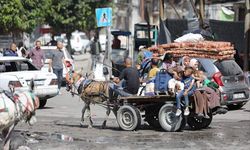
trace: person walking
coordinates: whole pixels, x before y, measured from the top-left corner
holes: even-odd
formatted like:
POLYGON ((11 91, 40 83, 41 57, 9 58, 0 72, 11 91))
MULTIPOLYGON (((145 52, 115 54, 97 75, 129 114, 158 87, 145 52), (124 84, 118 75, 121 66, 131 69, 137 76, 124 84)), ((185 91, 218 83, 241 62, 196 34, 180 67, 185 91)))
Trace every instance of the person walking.
POLYGON ((17 48, 15 43, 13 43, 11 44, 9 49, 5 49, 3 52, 3 56, 18 56, 17 52, 17 48))
POLYGON ((91 59, 92 57, 91 70, 93 70, 95 68, 96 64, 97 60, 98 62, 99 60, 101 50, 101 46, 99 40, 98 41, 98 37, 99 36, 95 35, 93 40, 90 46, 91 48, 91 59))
POLYGON ((48 46, 56 46, 57 45, 57 41, 55 39, 55 35, 52 35, 51 41, 46 44, 48 46))
MULTIPOLYGON (((63 51, 63 43, 59 41, 57 43, 57 49, 52 51, 51 50, 51 54, 49 60, 49 66, 48 70, 50 73, 53 68, 53 73, 56 74, 58 82, 58 86, 59 92, 60 95, 60 90, 63 78, 63 65, 67 66, 66 65, 66 64, 63 51)), ((67 70, 67 67, 66 68, 67 70)))
POLYGON ((120 49, 121 47, 121 40, 117 38, 119 37, 116 35, 115 34, 112 45, 112 49, 120 49))
POLYGON ((40 69, 44 66, 45 60, 45 55, 42 49, 41 48, 41 41, 37 40, 35 43, 35 47, 30 51, 28 55, 31 59, 33 64, 36 68, 40 69))
POLYGON ((23 57, 26 58, 28 54, 27 52, 27 48, 24 46, 23 42, 19 42, 18 46, 17 53, 19 57, 23 57))

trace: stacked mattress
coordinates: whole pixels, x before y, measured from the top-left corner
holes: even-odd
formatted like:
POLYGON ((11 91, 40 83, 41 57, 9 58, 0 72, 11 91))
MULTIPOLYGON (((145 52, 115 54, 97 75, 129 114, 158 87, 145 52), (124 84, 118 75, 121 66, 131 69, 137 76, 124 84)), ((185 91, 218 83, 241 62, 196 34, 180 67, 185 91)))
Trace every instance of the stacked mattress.
POLYGON ((234 57, 235 51, 233 45, 229 42, 209 41, 202 41, 198 42, 188 42, 172 43, 159 45, 158 47, 150 47, 149 50, 157 50, 160 48, 164 48, 167 54, 168 53, 173 54, 174 57, 181 57, 185 56, 202 58, 217 59, 221 60, 224 59, 230 59, 234 57))

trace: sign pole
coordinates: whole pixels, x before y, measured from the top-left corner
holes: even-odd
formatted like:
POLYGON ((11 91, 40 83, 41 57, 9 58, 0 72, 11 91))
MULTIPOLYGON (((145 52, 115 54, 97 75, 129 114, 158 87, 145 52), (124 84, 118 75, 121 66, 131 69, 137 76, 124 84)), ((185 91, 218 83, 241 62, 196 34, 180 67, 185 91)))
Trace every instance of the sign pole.
MULTIPOLYGON (((106 29, 106 46, 105 53, 104 57, 103 64, 108 66, 112 66, 111 59, 111 50, 112 52, 111 45, 111 35, 112 17, 112 8, 97 8, 96 10, 96 14, 97 26, 100 27, 105 27, 106 29)), ((108 67, 109 74, 110 75, 106 76, 105 75, 106 81, 108 77, 108 81, 112 75, 112 68, 110 67, 108 67)))
MULTIPOLYGON (((106 29, 106 34, 107 38, 105 39, 107 39, 106 46, 105 57, 103 62, 105 65, 112 66, 111 59, 112 50, 111 47, 111 31, 110 26, 107 26, 106 29)), ((112 68, 109 67, 109 77, 111 77, 112 73, 112 68)))

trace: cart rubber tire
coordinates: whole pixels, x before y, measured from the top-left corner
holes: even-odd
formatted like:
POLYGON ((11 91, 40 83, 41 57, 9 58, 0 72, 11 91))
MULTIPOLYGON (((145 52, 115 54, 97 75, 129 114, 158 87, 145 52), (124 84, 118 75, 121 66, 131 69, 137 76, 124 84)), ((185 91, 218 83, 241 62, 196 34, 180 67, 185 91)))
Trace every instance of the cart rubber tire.
POLYGON ((203 121, 202 127, 203 129, 208 128, 212 121, 213 117, 212 113, 210 113, 209 114, 208 113, 209 119, 204 118, 203 121))
POLYGON ((193 115, 192 114, 189 118, 188 116, 187 122, 191 129, 196 130, 198 130, 206 128, 211 124, 213 116, 212 113, 208 113, 209 119, 205 118, 200 119, 193 115))
POLYGON ((174 104, 166 104, 161 107, 161 108, 158 115, 159 122, 162 128, 166 131, 173 132, 180 131, 184 128, 186 124, 186 120, 182 115, 178 116, 175 115, 176 113, 177 108, 176 107, 174 104))
POLYGON ((228 109, 231 110, 238 110, 242 108, 246 103, 241 103, 237 104, 231 104, 227 105, 228 109))
POLYGON ((117 114, 117 120, 118 124, 123 130, 130 131, 136 130, 141 124, 141 116, 139 111, 136 107, 129 105, 126 105, 122 106, 118 109, 117 114))

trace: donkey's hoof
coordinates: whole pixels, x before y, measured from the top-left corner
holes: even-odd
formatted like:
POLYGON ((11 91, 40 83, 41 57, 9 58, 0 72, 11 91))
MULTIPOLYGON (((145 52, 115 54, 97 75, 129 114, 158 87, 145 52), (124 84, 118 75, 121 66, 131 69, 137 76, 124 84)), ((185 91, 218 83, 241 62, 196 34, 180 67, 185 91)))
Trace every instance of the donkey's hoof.
POLYGON ((88 129, 92 129, 93 127, 94 126, 90 125, 89 124, 88 129))
POLYGON ((107 128, 106 127, 106 121, 104 121, 101 127, 103 129, 107 128))
POLYGON ((106 123, 104 126, 104 124, 100 127, 103 129, 107 128, 106 127, 106 123))
POLYGON ((84 127, 84 122, 82 120, 80 123, 80 127, 84 127))

